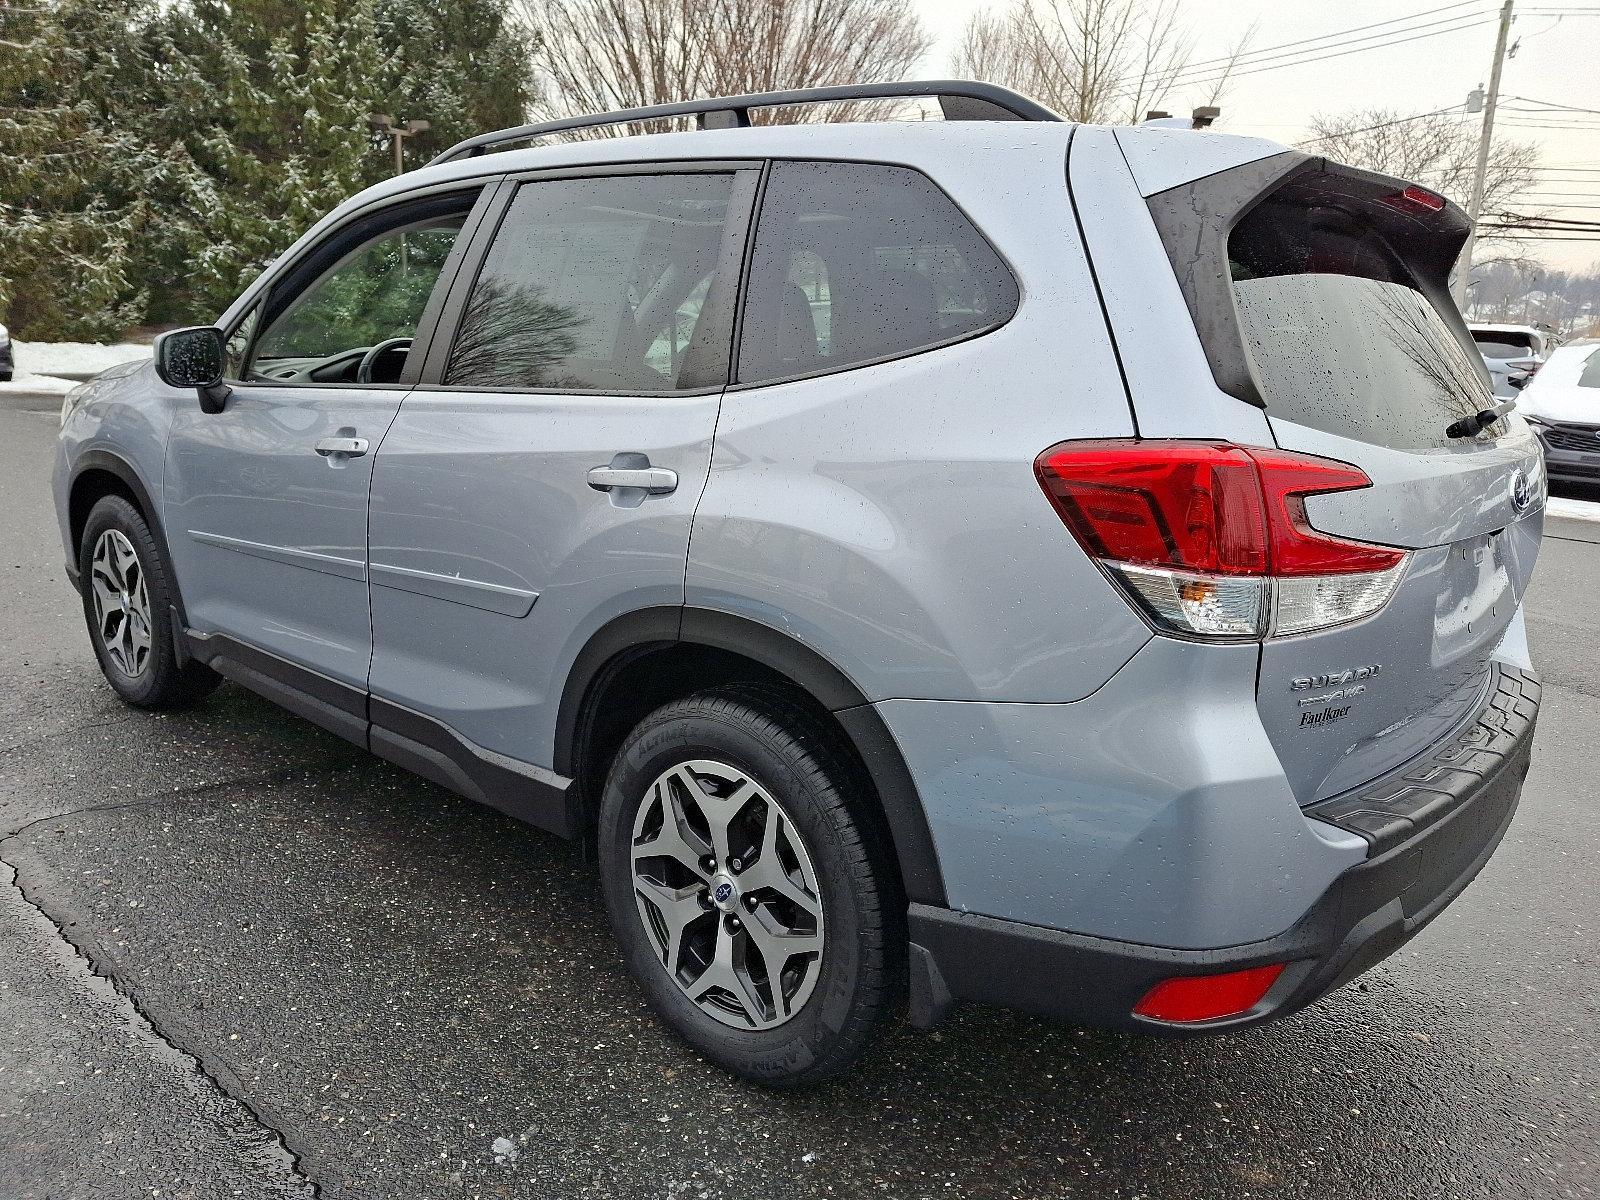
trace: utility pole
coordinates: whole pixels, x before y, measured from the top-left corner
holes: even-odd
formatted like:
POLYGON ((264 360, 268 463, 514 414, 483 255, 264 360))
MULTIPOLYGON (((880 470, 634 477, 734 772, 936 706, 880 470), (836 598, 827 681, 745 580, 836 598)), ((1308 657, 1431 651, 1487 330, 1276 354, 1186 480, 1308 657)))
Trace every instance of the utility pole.
POLYGON ((1470 226, 1460 262, 1455 288, 1457 306, 1465 311, 1467 304, 1471 270, 1481 212, 1502 70, 1510 26, 1513 18, 1513 0, 1505 0, 1500 12, 1498 32, 1487 93, 1484 100, 1483 121, 1468 208, 1470 226))

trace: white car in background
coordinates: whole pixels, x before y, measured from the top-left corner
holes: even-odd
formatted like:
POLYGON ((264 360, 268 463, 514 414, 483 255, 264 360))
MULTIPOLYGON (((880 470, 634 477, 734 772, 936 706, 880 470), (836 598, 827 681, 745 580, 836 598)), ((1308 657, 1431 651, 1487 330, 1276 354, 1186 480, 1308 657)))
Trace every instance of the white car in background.
POLYGON ((1469 328, 1492 378, 1494 395, 1501 398, 1515 397, 1541 366, 1553 348, 1553 337, 1544 331, 1528 325, 1469 323, 1469 328))
POLYGON ((1600 340, 1588 340, 1557 348, 1520 395, 1515 407, 1544 443, 1547 471, 1552 481, 1600 484, 1600 340))

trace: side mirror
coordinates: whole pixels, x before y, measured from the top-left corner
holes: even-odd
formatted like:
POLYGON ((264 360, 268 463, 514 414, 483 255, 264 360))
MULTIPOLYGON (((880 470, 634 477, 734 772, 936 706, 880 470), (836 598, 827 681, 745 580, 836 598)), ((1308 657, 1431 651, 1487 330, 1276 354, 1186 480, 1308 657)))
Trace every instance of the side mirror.
POLYGON ((222 381, 226 361, 224 336, 221 331, 211 326, 198 326, 169 331, 157 336, 153 348, 155 369, 160 379, 173 388, 197 388, 202 411, 213 414, 222 412, 231 390, 222 381))

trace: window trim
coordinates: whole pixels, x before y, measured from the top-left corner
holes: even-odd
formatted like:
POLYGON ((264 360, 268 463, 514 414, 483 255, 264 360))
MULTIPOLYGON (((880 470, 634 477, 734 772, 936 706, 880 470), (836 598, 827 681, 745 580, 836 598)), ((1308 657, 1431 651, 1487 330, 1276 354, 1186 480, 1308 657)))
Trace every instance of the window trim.
POLYGON ((538 169, 505 175, 475 232, 469 254, 464 259, 441 306, 441 314, 414 390, 436 393, 468 393, 522 396, 581 396, 664 399, 717 394, 727 388, 737 344, 737 319, 743 300, 743 266, 752 237, 760 182, 766 170, 762 159, 687 159, 626 163, 610 163, 538 169), (443 382, 465 308, 517 191, 525 185, 569 179, 723 173, 732 176, 728 213, 713 286, 704 304, 724 309, 719 321, 731 332, 722 371, 709 370, 705 382, 689 388, 637 389, 498 387, 443 382))
POLYGON ((959 201, 922 168, 911 164, 872 159, 807 157, 771 157, 763 173, 761 203, 750 231, 749 245, 741 277, 739 320, 728 392, 740 392, 840 374, 912 358, 990 335, 1010 324, 1025 303, 1026 293, 1014 264, 959 201), (760 219, 765 213, 767 183, 773 167, 781 163, 830 165, 837 164, 890 167, 916 173, 949 202, 978 238, 994 255, 1011 280, 1016 292, 1016 301, 1004 318, 992 324, 909 350, 790 375, 747 381, 738 378, 738 372, 743 336, 743 322, 760 219))
MULTIPOLYGON (((389 214, 454 194, 476 194, 465 215, 463 225, 422 312, 413 341, 413 348, 421 347, 422 354, 409 354, 401 377, 394 382, 370 383, 247 379, 229 380, 229 385, 246 394, 255 389, 293 388, 304 391, 331 390, 412 390, 431 350, 445 296, 465 260, 467 245, 477 233, 488 210, 490 198, 500 189, 504 175, 458 179, 385 198, 355 211, 291 257, 286 257, 264 272, 231 306, 238 314, 221 327, 225 343, 253 313, 265 314, 273 299, 274 290, 294 280, 296 274, 337 239, 348 236, 354 226, 376 220, 385 220, 389 214)), ((253 334, 244 360, 247 365, 254 360, 256 343, 267 326, 265 322, 253 334)), ((307 281, 306 288, 315 285, 320 274, 307 281)))

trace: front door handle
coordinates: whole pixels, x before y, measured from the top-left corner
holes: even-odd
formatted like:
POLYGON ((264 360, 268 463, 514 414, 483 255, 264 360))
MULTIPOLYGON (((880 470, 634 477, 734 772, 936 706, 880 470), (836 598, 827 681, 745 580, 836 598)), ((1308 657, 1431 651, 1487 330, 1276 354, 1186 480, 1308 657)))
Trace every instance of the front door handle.
POLYGON ((327 457, 339 455, 349 458, 362 457, 368 452, 369 444, 368 439, 348 436, 329 436, 316 443, 315 449, 318 454, 327 457))
POLYGON ((626 488, 636 488, 653 495, 672 493, 678 485, 678 474, 671 469, 656 467, 608 467, 594 467, 586 474, 589 487, 603 491, 626 488))

